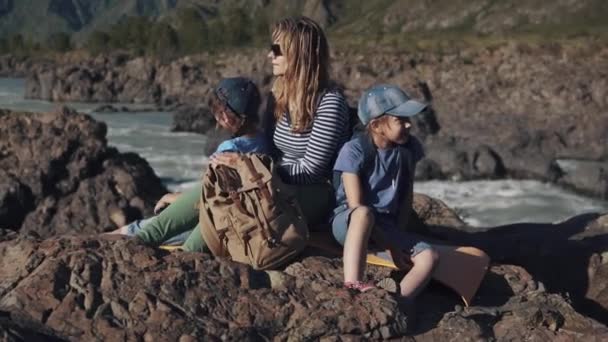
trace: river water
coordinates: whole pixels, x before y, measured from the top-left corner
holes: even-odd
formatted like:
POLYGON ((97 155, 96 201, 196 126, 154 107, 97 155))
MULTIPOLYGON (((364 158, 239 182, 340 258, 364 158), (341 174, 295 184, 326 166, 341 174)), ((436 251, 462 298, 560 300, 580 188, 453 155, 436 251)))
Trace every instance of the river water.
MULTIPOLYGON (((500 180, 496 181, 476 181, 462 182, 440 181, 419 182, 415 183, 415 191, 443 200, 451 207, 456 209, 466 222, 474 226, 492 226, 520 222, 555 222, 577 214, 589 212, 608 212, 608 202, 581 196, 546 183, 530 180, 500 180)), ((179 190, 187 187, 198 179, 208 159, 203 154, 206 141, 205 136, 189 133, 178 133, 170 132, 172 116, 165 112, 95 113, 94 109, 103 104, 71 103, 69 105, 106 123, 108 127, 108 143, 123 152, 136 152, 148 161, 157 174, 171 190, 179 190)), ((59 105, 51 102, 24 99, 24 81, 20 79, 0 78, 0 107, 24 111, 48 111, 59 105)))

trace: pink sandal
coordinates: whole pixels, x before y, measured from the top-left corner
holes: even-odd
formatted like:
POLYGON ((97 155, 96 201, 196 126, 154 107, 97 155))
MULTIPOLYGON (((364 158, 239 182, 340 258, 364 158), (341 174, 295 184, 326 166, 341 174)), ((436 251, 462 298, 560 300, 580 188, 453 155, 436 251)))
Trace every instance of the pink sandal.
POLYGON ((344 282, 344 288, 352 290, 356 290, 363 293, 376 288, 373 284, 360 281, 355 281, 353 282, 344 282))

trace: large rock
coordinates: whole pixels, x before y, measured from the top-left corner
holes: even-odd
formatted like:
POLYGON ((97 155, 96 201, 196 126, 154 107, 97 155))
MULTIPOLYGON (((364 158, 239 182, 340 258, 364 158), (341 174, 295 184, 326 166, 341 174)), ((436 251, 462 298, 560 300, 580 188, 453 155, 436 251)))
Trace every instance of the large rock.
POLYGON ((196 106, 184 105, 176 109, 173 116, 173 123, 171 129, 173 131, 183 131, 194 132, 204 134, 215 128, 216 122, 213 115, 207 106, 196 106))
MULTIPOLYGON (((341 260, 318 257, 307 257, 281 271, 262 272, 253 270, 249 267, 197 253, 170 253, 136 244, 135 240, 115 240, 86 237, 58 237, 42 241, 30 236, 13 234, 0 240, 0 310, 10 313, 10 320, 42 325, 58 336, 70 340, 236 340, 253 341, 262 339, 293 340, 370 338, 374 340, 400 337, 407 333, 408 317, 400 311, 395 299, 382 289, 363 294, 352 294, 341 288, 342 277, 341 260)), ((433 285, 419 299, 419 327, 413 331, 413 339, 422 341, 495 339, 499 340, 564 339, 602 340, 608 337, 606 327, 575 312, 561 296, 546 293, 525 270, 513 266, 495 266, 484 281, 474 307, 462 308, 455 294, 433 285)), ((379 277, 385 271, 370 267, 368 277, 379 277)))
POLYGON ((0 299, 0 309, 10 312, 12 317, 28 319, 42 323, 69 340, 92 340, 138 339, 153 340, 205 339, 256 340, 266 337, 297 340, 332 335, 365 334, 376 337, 393 337, 403 334, 407 325, 405 316, 397 310, 397 303, 385 292, 380 291, 356 297, 339 288, 341 273, 338 262, 325 259, 311 259, 291 266, 283 273, 271 276, 244 266, 214 259, 204 254, 186 253, 172 254, 138 245, 131 241, 110 241, 79 237, 66 237, 43 241, 25 237, 0 243, 0 299))
MULTIPOLYGON (((549 291, 556 293, 567 293, 573 305, 577 310, 608 325, 608 215, 592 214, 583 214, 555 224, 521 223, 489 228, 474 228, 460 224, 445 205, 424 195, 416 195, 415 206, 421 220, 416 224, 418 232, 455 244, 475 246, 485 251, 494 262, 515 264, 524 267, 535 279, 544 283, 549 291)), ((415 224, 418 217, 414 217, 415 224)))
POLYGON ((15 78, 20 77, 25 77, 36 68, 40 65, 44 63, 43 61, 34 61, 30 58, 14 56, 10 55, 0 55, 0 77, 11 77, 15 78))
POLYGON ((166 190, 147 162, 135 154, 127 153, 121 154, 115 149, 107 146, 105 124, 97 122, 87 115, 79 114, 67 108, 63 108, 51 113, 37 114, 4 111, 0 113, 0 208, 0 227, 26 231, 35 231, 43 236, 72 232, 89 233, 105 231, 130 220, 151 214, 154 203, 166 190))
POLYGON ((44 66, 31 73, 26 80, 26 88, 25 97, 53 101, 115 102, 153 103, 167 105, 178 103, 195 105, 206 104, 212 87, 223 77, 238 76, 247 76, 253 79, 261 86, 267 86, 269 81, 268 73, 262 70, 270 70, 265 56, 257 51, 257 56, 251 59, 248 55, 230 54, 215 56, 189 56, 167 63, 162 63, 155 59, 139 57, 132 59, 128 56, 117 53, 92 59, 83 59, 51 66, 44 66), (215 62, 216 59, 223 60, 222 64, 215 62))
POLYGON ((608 159, 603 161, 598 161, 560 158, 552 161, 549 172, 552 181, 570 188, 580 191, 589 193, 593 195, 598 195, 603 198, 608 198, 608 159))

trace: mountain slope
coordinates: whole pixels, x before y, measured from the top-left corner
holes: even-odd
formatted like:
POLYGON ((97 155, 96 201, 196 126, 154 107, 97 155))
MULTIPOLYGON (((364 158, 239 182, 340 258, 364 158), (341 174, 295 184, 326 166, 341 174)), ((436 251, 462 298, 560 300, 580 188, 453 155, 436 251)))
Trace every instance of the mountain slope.
POLYGON ((602 0, 452 0, 375 0, 359 1, 337 0, 296 0, 292 1, 270 0, 219 0, 213 1, 195 0, 0 0, 0 38, 6 38, 19 33, 33 41, 45 41, 52 33, 63 32, 74 35, 75 41, 84 41, 93 30, 106 30, 124 18, 132 16, 149 16, 157 18, 170 18, 177 8, 194 7, 207 19, 225 15, 230 9, 241 8, 254 19, 261 13, 273 20, 287 15, 300 14, 308 15, 319 21, 333 33, 345 36, 387 34, 399 34, 407 32, 438 32, 486 34, 500 34, 538 32, 549 34, 568 34, 584 32, 608 32, 608 1, 602 0))

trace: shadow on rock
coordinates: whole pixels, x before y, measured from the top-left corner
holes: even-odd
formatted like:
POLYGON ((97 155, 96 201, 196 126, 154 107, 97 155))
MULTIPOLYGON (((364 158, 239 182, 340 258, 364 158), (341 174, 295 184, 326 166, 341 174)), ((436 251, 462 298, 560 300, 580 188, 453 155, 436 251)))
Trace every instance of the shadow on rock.
POLYGON ((419 206, 417 211, 423 215, 418 222, 418 232, 455 244, 473 246, 484 250, 491 258, 493 262, 515 264, 523 267, 550 292, 564 294, 572 301, 573 305, 578 311, 603 323, 608 323, 608 262, 604 256, 608 250, 608 215, 592 214, 578 215, 560 223, 520 223, 488 228, 473 228, 458 223, 455 218, 450 224, 442 225, 437 222, 425 222, 425 215, 443 211, 452 211, 439 201, 429 202, 427 196, 417 195, 419 206))

